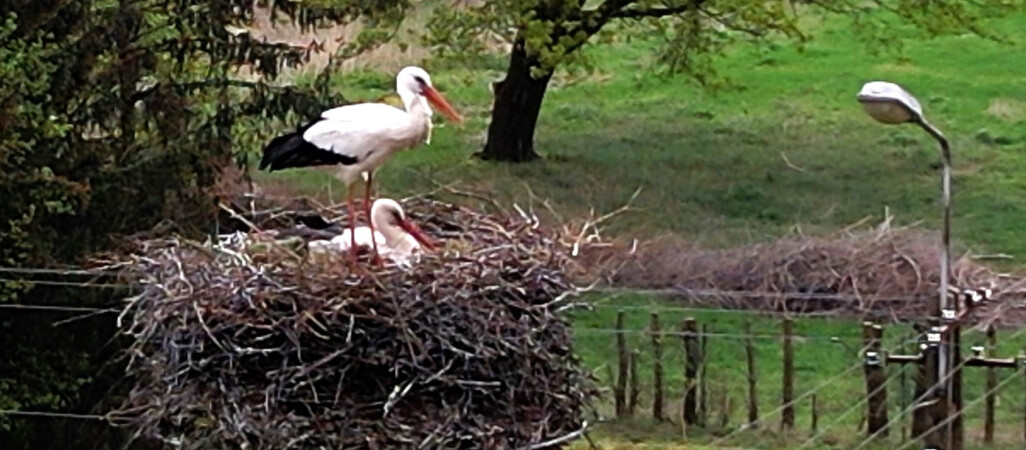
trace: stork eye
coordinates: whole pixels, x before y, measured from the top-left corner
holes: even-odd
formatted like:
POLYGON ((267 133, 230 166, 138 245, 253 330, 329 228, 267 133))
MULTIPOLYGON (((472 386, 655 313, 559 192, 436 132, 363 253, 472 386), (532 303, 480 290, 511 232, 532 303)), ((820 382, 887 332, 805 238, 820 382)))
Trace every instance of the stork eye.
POLYGON ((414 76, 414 80, 419 84, 422 85, 422 86, 427 84, 425 80, 420 76, 414 76))

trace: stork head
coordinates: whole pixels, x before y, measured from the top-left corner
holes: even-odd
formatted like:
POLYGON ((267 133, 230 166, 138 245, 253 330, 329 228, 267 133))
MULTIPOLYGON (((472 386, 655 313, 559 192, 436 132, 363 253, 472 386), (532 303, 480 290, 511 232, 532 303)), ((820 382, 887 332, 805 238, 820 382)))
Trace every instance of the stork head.
POLYGON ((398 74, 396 80, 396 89, 408 107, 413 95, 421 96, 427 99, 429 103, 437 108, 450 119, 457 123, 462 122, 462 118, 440 93, 434 89, 429 74, 422 68, 415 66, 409 66, 402 69, 398 74))
POLYGON ((390 240, 392 234, 401 230, 412 236, 416 241, 426 248, 431 249, 436 248, 433 244, 420 230, 416 225, 409 221, 400 205, 395 200, 384 198, 375 200, 371 209, 371 219, 376 229, 386 237, 386 240, 390 240))

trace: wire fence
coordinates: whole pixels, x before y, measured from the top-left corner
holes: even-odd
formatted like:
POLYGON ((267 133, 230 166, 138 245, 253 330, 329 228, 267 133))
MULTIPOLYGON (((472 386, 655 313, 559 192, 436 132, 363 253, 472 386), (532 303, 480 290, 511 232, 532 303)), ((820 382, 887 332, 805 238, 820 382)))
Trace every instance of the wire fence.
MULTIPOLYGON (((626 296, 663 296, 708 297, 739 296, 772 298, 789 297, 815 301, 866 301, 858 296, 745 291, 643 290, 596 290, 604 297, 588 303, 588 310, 574 310, 575 352, 592 371, 606 394, 596 405, 602 422, 625 416, 654 419, 680 426, 682 439, 689 439, 689 427, 710 429, 720 438, 702 440, 704 447, 736 446, 742 437, 765 428, 779 428, 793 434, 798 449, 811 448, 827 439, 857 450, 886 438, 896 448, 907 448, 915 444, 910 421, 931 388, 915 385, 915 365, 888 366, 885 382, 867 392, 866 375, 858 369, 866 367, 866 340, 862 323, 830 314, 800 314, 759 310, 727 309, 623 301, 626 296), (865 430, 869 397, 888 391, 889 436, 865 430), (697 329, 685 329, 688 318, 697 324, 697 329), (792 323, 790 332, 782 325, 785 321, 792 323), (615 404, 618 391, 624 405, 615 404)), ((956 367, 964 376, 965 406, 960 413, 972 427, 986 423, 998 429, 998 439, 1024 435, 1022 418, 1026 407, 1026 399, 1008 387, 1023 378, 1021 366, 995 385, 983 379, 987 369, 967 368, 964 360, 956 367), (993 395, 1001 399, 993 410, 980 411, 979 405, 993 395)), ((113 298, 140 286, 124 281, 115 270, 14 268, 0 266, 0 282, 25 283, 51 287, 112 289, 113 298)), ((0 309, 12 312, 78 314, 55 325, 82 318, 121 312, 121 303, 82 307, 70 302, 59 304, 0 303, 0 309)), ((963 352, 983 346, 988 353, 1015 353, 1026 344, 1025 329, 1002 337, 997 347, 985 343, 983 333, 966 333, 962 343, 963 352)), ((883 340, 888 354, 917 354, 922 336, 904 325, 890 325, 883 340)), ((109 415, 0 409, 0 417, 30 417, 113 422, 119 418, 109 415)), ((910 301, 879 298, 874 301, 910 301)))
MULTIPOLYGON (((932 395, 933 387, 917 385, 918 364, 886 365, 883 383, 869 388, 866 375, 867 357, 863 324, 841 318, 811 318, 792 315, 794 331, 788 334, 781 325, 787 318, 772 316, 741 316, 696 308, 665 308, 643 305, 611 305, 578 317, 576 346, 587 364, 592 365, 604 388, 614 396, 605 399, 600 409, 607 419, 631 417, 651 419, 655 417, 654 404, 663 409, 658 421, 676 424, 683 430, 697 426, 720 436, 714 440, 697 438, 698 448, 736 447, 740 443, 754 441, 750 434, 768 428, 785 430, 794 440, 794 448, 813 448, 825 441, 848 448, 863 448, 883 441, 896 448, 919 441, 912 431, 912 417, 932 395), (867 428, 869 398, 887 392, 888 431, 870 432, 867 428), (676 326, 689 318, 700 324, 698 333, 676 326), (688 350, 687 339, 701 341, 697 358, 688 350), (615 405, 617 389, 625 391, 628 407, 615 405), (697 390, 697 406, 688 406, 689 390, 697 390), (700 368, 697 375, 687 373, 690 360, 700 368), (688 423, 684 417, 700 415, 696 423, 688 423), (626 377, 617 369, 626 364, 626 377), (656 345, 653 336, 663 340, 656 345)), ((1003 388, 1026 379, 1019 370, 967 367, 968 357, 953 368, 963 376, 964 420, 974 437, 987 424, 997 429, 996 443, 1022 443, 1026 401, 1021 390, 1003 388), (1013 372, 996 387, 986 383, 987 371, 1013 372), (992 410, 980 410, 979 405, 990 395, 1000 398, 992 410)), ((984 333, 965 333, 961 345, 964 355, 981 348, 988 354, 1016 355, 1026 343, 1025 329, 1001 336, 996 346, 986 343, 984 333)), ((918 355, 925 336, 902 324, 885 325, 882 355, 918 355)), ((955 372, 938 382, 945 383, 955 372)))

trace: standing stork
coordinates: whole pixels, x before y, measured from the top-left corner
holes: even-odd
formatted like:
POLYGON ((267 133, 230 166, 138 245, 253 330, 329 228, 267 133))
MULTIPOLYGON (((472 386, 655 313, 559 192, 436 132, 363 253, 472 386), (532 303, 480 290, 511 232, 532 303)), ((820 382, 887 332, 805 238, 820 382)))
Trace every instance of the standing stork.
MULTIPOLYGON (((386 104, 376 103, 362 103, 333 108, 322 113, 318 118, 290 133, 276 137, 264 148, 259 168, 270 171, 311 166, 337 165, 338 176, 346 186, 351 246, 355 248, 355 216, 352 185, 362 176, 366 176, 364 204, 366 215, 370 218, 370 198, 374 171, 385 163, 398 151, 415 148, 422 143, 429 143, 432 125, 430 103, 456 123, 463 119, 433 86, 427 71, 411 65, 402 69, 396 77, 396 89, 405 106, 405 111, 386 104)), ((380 263, 376 242, 372 239, 376 263, 380 263)), ((355 252, 351 252, 351 262, 355 262, 355 252)))

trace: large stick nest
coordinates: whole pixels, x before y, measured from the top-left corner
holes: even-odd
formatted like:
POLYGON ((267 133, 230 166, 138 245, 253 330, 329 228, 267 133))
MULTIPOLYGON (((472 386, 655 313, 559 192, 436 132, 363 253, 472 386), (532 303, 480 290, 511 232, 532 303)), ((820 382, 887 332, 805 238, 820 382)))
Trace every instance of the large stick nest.
MULTIPOLYGON (((412 267, 371 268, 368 274, 349 273, 341 257, 312 261, 304 254, 302 232, 251 233, 204 244, 173 239, 141 241, 130 261, 143 289, 122 314, 123 327, 133 338, 129 371, 138 381, 123 409, 137 433, 182 448, 529 448, 579 434, 589 399, 597 393, 571 353, 571 327, 559 312, 570 307, 574 289, 565 276, 571 265, 564 245, 531 222, 512 217, 493 216, 435 201, 415 200, 403 204, 409 217, 446 248, 425 256, 412 267)), ((284 223, 285 211, 259 214, 258 224, 284 223)), ((330 219, 344 215, 344 209, 321 211, 330 219)))

